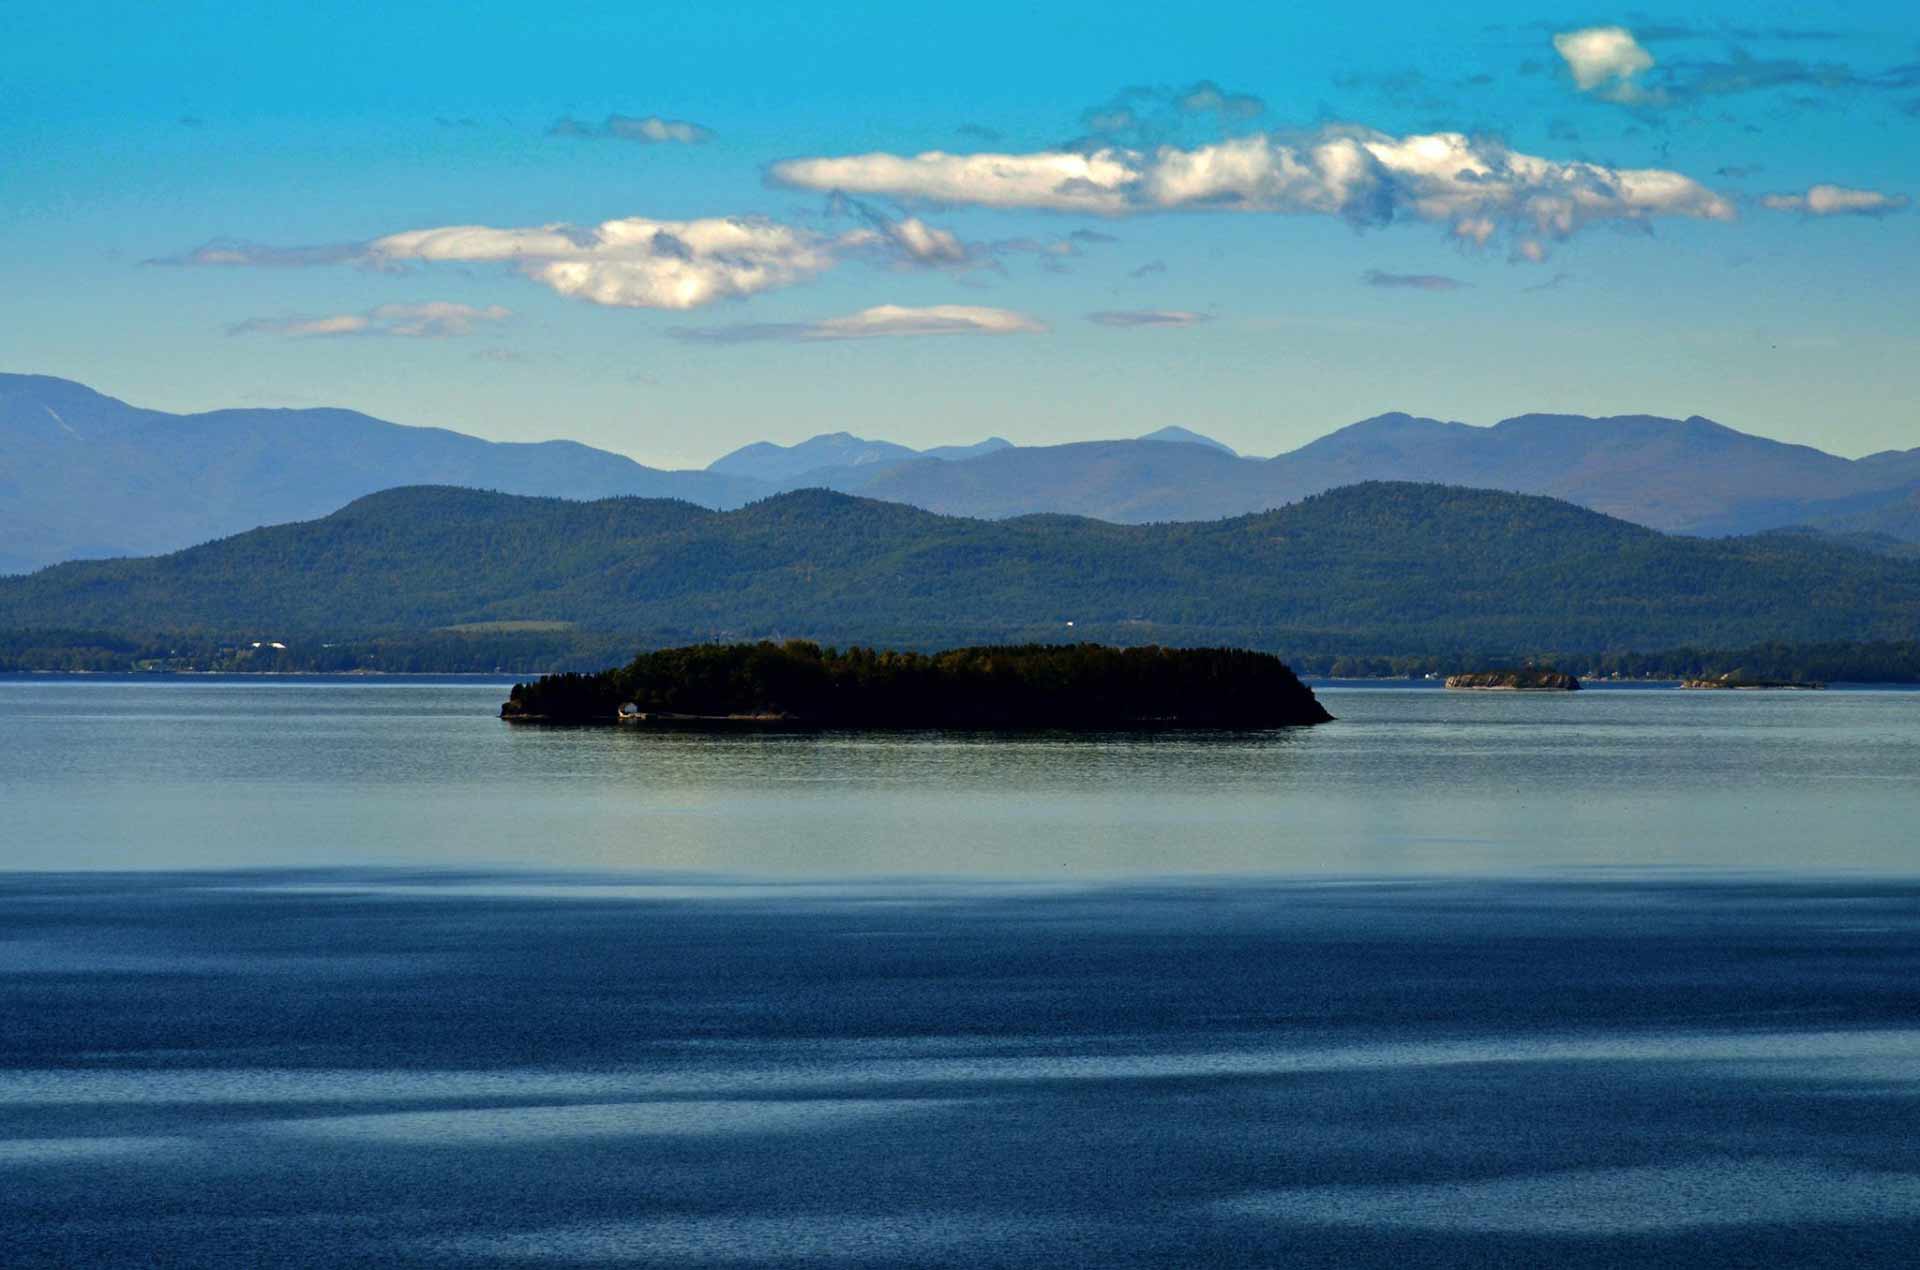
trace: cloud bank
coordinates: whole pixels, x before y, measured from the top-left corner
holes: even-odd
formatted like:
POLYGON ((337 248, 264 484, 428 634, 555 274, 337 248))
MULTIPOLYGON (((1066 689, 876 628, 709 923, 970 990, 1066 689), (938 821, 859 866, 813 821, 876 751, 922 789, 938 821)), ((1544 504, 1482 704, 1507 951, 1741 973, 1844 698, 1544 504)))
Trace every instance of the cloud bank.
POLYGON ((855 200, 840 200, 840 211, 853 210, 862 224, 837 236, 749 217, 668 221, 634 216, 587 227, 558 223, 529 227, 447 226, 409 230, 359 244, 285 248, 218 239, 192 251, 147 263, 205 267, 326 265, 348 263, 386 272, 403 272, 412 265, 439 263, 501 263, 563 295, 610 307, 684 310, 793 285, 833 268, 847 255, 858 253, 911 268, 979 263, 1013 247, 992 243, 975 250, 951 232, 912 216, 895 219, 855 200))
POLYGON ((676 328, 669 333, 682 340, 711 343, 733 343, 771 341, 810 342, 889 337, 910 337, 948 335, 1007 335, 1045 332, 1050 328, 1038 319, 1012 310, 979 306, 945 305, 918 307, 883 305, 871 307, 850 315, 806 323, 745 323, 710 327, 676 328))
POLYGON ((1737 216, 1734 203, 1679 172, 1549 159, 1512 150, 1497 142, 1451 132, 1396 137, 1356 126, 1330 125, 1305 135, 1259 134, 1186 149, 1166 145, 1151 151, 1113 147, 1014 154, 883 154, 789 159, 771 166, 768 179, 779 186, 885 197, 920 203, 1087 213, 1108 216, 1191 210, 1327 215, 1367 228, 1406 219, 1446 225, 1457 239, 1480 246, 1504 232, 1538 242, 1561 239, 1600 222, 1645 223, 1659 216, 1728 221, 1737 216))

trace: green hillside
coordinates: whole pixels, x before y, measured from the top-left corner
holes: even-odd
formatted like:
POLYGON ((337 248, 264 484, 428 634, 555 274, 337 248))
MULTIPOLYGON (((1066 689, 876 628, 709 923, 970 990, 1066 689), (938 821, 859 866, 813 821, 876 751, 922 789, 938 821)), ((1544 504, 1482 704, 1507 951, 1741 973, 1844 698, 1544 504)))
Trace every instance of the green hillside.
POLYGON ((1793 534, 1719 540, 1670 537, 1548 498, 1427 485, 1373 482, 1336 490, 1272 512, 1217 522, 1125 526, 1053 515, 978 522, 816 490, 784 495, 724 513, 664 500, 614 499, 583 503, 422 486, 377 493, 320 520, 262 529, 159 558, 75 563, 0 582, 0 628, 192 633, 313 642, 413 634, 478 623, 561 623, 657 645, 719 639, 800 638, 921 648, 1056 639, 1362 652, 1729 647, 1772 641, 1905 640, 1920 634, 1920 566, 1793 534))

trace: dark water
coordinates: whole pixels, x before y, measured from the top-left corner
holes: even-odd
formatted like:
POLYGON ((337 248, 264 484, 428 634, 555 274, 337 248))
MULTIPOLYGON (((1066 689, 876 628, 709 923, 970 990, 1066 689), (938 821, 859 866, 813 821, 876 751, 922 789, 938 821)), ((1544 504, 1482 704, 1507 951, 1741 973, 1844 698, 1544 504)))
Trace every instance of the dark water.
POLYGON ((1068 741, 938 737, 731 741, 509 731, 483 714, 497 687, 0 684, 0 1051, 0 1265, 1912 1265, 1920 1239, 1919 695, 1717 696, 1635 692, 1546 699, 1371 691, 1327 694, 1341 725, 1277 738, 1068 741))

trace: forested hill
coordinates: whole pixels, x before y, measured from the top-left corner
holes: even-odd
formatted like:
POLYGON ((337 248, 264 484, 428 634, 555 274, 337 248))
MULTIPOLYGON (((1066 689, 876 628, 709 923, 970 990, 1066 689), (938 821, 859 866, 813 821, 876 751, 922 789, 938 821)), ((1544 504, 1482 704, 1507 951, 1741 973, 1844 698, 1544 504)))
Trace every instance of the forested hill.
POLYGON ((561 623, 657 645, 719 639, 794 637, 915 647, 1057 639, 1377 652, 1725 647, 1780 640, 1912 639, 1920 629, 1920 566, 1792 534, 1712 541, 1667 536, 1548 498, 1401 482, 1345 487, 1272 512, 1215 522, 1125 526, 1055 515, 980 522, 814 490, 779 496, 725 513, 667 500, 617 499, 583 503, 424 486, 381 492, 316 521, 257 530, 160 558, 70 563, 0 583, 0 628, 162 632, 311 641, 410 633, 476 623, 561 623))

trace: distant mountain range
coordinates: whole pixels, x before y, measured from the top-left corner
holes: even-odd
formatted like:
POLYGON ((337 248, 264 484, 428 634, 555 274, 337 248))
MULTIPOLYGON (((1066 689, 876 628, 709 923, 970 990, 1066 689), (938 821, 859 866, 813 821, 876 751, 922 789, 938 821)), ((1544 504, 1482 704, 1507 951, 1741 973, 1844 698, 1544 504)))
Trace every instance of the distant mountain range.
POLYGON ((0 572, 23 572, 65 559, 158 553, 251 528, 318 517, 381 488, 430 483, 584 499, 626 495, 678 499, 722 510, 791 489, 822 487, 956 515, 994 518, 1052 511, 1124 523, 1213 519, 1278 508, 1325 489, 1367 480, 1430 481, 1559 497, 1648 527, 1700 536, 1800 526, 1859 548, 1899 554, 1920 544, 1920 449, 1847 459, 1742 433, 1702 418, 1524 415, 1486 428, 1392 413, 1356 423, 1275 459, 1249 458, 1186 428, 1167 427, 1137 439, 1022 448, 1000 439, 925 450, 833 432, 789 447, 763 442, 734 451, 701 471, 664 471, 576 443, 498 444, 440 429, 405 427, 346 410, 241 409, 180 416, 134 407, 67 380, 0 374, 0 572))
POLYGON ((478 631, 565 627, 617 635, 634 647, 721 638, 796 637, 907 646, 1073 639, 1255 647, 1279 651, 1433 652, 1747 646, 1765 641, 1909 639, 1920 624, 1920 567, 1789 533, 1714 540, 1669 536, 1548 498, 1408 483, 1363 483, 1258 515, 1201 523, 1126 525, 1052 515, 983 522, 817 490, 783 494, 725 513, 667 500, 564 501, 424 486, 381 492, 316 521, 261 529, 159 558, 71 563, 0 583, 0 629, 213 633, 229 639, 312 642, 452 629, 478 631))
POLYGON ((323 516, 368 493, 405 484, 432 483, 580 498, 632 495, 685 498, 710 505, 736 505, 767 492, 766 486, 717 473, 660 471, 575 442, 494 443, 443 429, 404 427, 351 411, 332 409, 234 409, 182 416, 138 408, 69 381, 39 376, 0 375, 0 572, 20 572, 70 558, 155 554, 249 529, 323 516))

